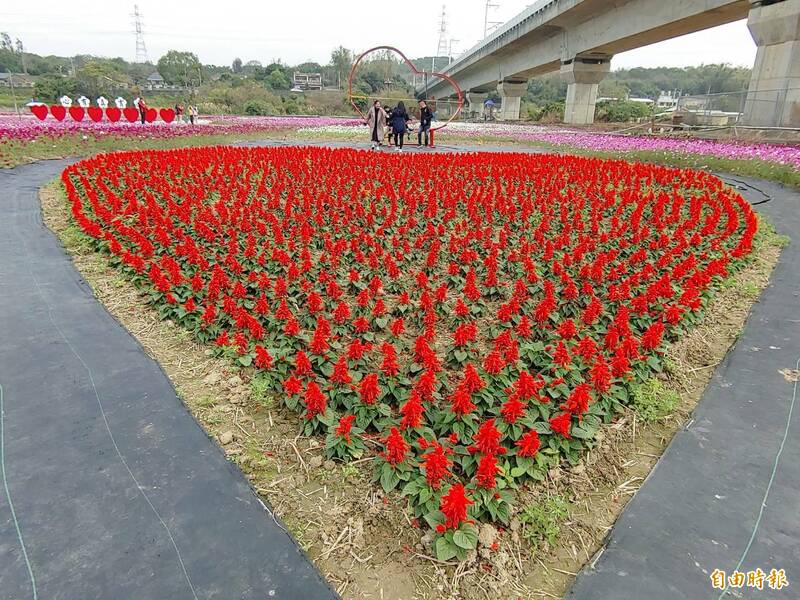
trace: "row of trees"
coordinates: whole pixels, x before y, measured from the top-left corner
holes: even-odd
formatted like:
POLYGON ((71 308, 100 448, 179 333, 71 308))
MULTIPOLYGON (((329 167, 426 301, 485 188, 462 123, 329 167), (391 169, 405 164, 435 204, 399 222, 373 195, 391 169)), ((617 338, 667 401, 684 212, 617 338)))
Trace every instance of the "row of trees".
MULTIPOLYGON (((245 92, 253 94, 251 111, 269 111, 282 109, 282 101, 277 100, 292 88, 294 71, 321 73, 324 86, 344 90, 355 58, 353 51, 341 46, 334 49, 327 64, 308 61, 292 67, 280 61, 264 64, 256 60, 235 59, 230 66, 203 65, 194 52, 170 50, 154 64, 131 63, 121 58, 104 58, 82 55, 72 57, 40 56, 25 51, 23 42, 3 32, 0 36, 0 71, 24 72, 37 78, 35 97, 44 101, 53 101, 62 95, 85 94, 93 98, 101 94, 108 96, 121 88, 144 88, 148 76, 157 70, 167 84, 197 91, 201 101, 204 94, 223 99, 238 98, 229 105, 225 99, 223 110, 244 110, 240 97, 245 92)), ((750 69, 721 64, 682 68, 638 68, 613 71, 600 84, 599 96, 615 98, 642 97, 656 99, 661 90, 680 90, 684 95, 741 91, 746 88, 750 75, 750 69)), ((412 95, 415 73, 391 52, 379 52, 362 62, 353 84, 355 91, 364 96, 393 98, 412 95)), ((566 84, 556 74, 531 79, 524 100, 527 114, 536 119, 549 119, 556 115, 566 96, 566 84)), ((447 64, 447 58, 430 56, 413 60, 416 70, 442 70, 447 64)), ((609 119, 615 115, 614 110, 609 110, 609 119)))

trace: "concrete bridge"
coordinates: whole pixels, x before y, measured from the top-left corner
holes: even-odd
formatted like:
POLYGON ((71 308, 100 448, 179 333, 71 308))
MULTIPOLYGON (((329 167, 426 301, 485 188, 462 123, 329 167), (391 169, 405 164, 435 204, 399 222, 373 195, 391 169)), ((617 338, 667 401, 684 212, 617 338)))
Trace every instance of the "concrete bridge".
MULTIPOLYGON (((464 91, 473 112, 480 113, 488 92, 496 89, 502 98, 501 119, 519 120, 520 104, 530 77, 558 70, 568 83, 564 122, 575 124, 593 123, 599 82, 608 74, 614 54, 745 18, 758 49, 745 106, 745 121, 757 126, 800 126, 800 0, 539 0, 450 64, 445 72, 456 80, 464 91)), ((427 96, 442 99, 452 96, 452 88, 445 81, 435 80, 428 85, 427 96)), ((416 92, 425 94, 423 87, 416 92)))

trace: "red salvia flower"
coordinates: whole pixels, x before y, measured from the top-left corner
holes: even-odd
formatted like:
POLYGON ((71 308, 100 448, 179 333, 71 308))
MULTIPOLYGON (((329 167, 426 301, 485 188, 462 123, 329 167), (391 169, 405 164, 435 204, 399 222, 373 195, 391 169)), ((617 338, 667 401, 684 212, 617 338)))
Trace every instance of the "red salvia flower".
POLYGON ((588 410, 589 403, 591 399, 589 391, 591 387, 585 383, 581 383, 574 388, 567 400, 560 408, 581 418, 584 413, 588 410))
POLYGON ((641 341, 642 347, 648 350, 655 350, 661 343, 661 342, 665 329, 664 323, 657 321, 649 326, 642 336, 641 341))
POLYGON ((273 359, 269 352, 266 349, 259 345, 255 345, 255 352, 256 355, 255 360, 255 364, 257 368, 264 369, 270 369, 273 363, 273 359))
POLYGON ((304 398, 304 402, 306 409, 306 418, 310 420, 315 416, 320 414, 324 414, 326 410, 326 398, 316 383, 312 381, 308 384, 304 398))
POLYGON ((515 423, 517 420, 525 414, 525 404, 519 400, 519 395, 515 392, 510 395, 508 399, 503 405, 501 409, 501 415, 505 422, 511 424, 515 423))
POLYGON ((403 416, 400 423, 400 427, 404 430, 409 428, 413 429, 420 426, 425 412, 419 393, 412 388, 409 398, 400 409, 400 412, 403 416))
POLYGON ((567 367, 571 365, 571 358, 569 353, 566 347, 562 341, 559 342, 553 357, 553 361, 557 366, 562 367, 567 367))
POLYGON ((445 517, 444 527, 447 529, 457 529, 467 518, 468 507, 475 503, 466 495, 464 486, 459 483, 451 486, 447 493, 443 495, 440 501, 440 510, 445 517))
POLYGON ((464 367, 463 378, 463 383, 467 390, 471 393, 479 391, 485 387, 485 383, 478 373, 475 367, 470 362, 464 367))
POLYGON ((611 371, 608 365, 605 361, 602 356, 598 356, 593 365, 591 371, 591 376, 592 384, 596 392, 601 394, 606 392, 610 389, 611 381, 611 371))
POLYGON ((481 424, 473 439, 475 443, 477 450, 484 454, 505 454, 505 449, 499 443, 501 436, 500 432, 496 428, 494 419, 490 419, 481 424))
POLYGON ((550 425, 553 432, 559 434, 568 439, 571 437, 569 434, 571 423, 571 415, 568 411, 559 415, 549 420, 550 425))
POLYGON ((492 350, 486 357, 483 364, 484 370, 491 375, 496 375, 504 368, 505 364, 502 355, 496 350, 492 350))
POLYGON ((537 431, 533 430, 529 430, 514 444, 518 447, 517 456, 522 457, 527 457, 531 458, 536 455, 540 447, 540 440, 537 431))
POLYGON ((438 442, 434 441, 430 445, 431 450, 424 455, 422 459, 422 468, 425 472, 426 480, 429 486, 434 489, 439 489, 441 485, 442 480, 449 475, 449 468, 452 462, 448 457, 445 450, 438 442))
POLYGON ((290 376, 285 380, 283 385, 285 393, 290 396, 298 395, 302 390, 302 384, 299 379, 294 376, 290 376))
POLYGON ((334 365, 333 371, 331 375, 331 382, 344 385, 350 383, 352 379, 349 373, 348 368, 347 361, 345 356, 340 356, 336 363, 334 365))
POLYGON ((352 414, 343 416, 340 420, 334 434, 338 435, 336 436, 343 438, 348 446, 351 442, 351 432, 354 420, 355 420, 356 416, 352 414))
POLYGON ((403 318, 398 318, 393 320, 390 326, 390 330, 392 334, 396 337, 400 336, 405 330, 405 324, 403 318))
POLYGON ((297 375, 302 376, 309 374, 312 370, 312 366, 307 356, 304 351, 300 350, 295 354, 295 372, 297 375))
POLYGON ((385 451, 384 456, 387 462, 392 465, 398 465, 404 461, 410 446, 396 427, 392 427, 388 436, 384 441, 385 447, 385 451))
POLYGON ((453 413, 459 416, 463 416, 469 414, 476 409, 476 405, 471 402, 471 393, 464 383, 460 384, 450 396, 451 410, 453 413))
POLYGON ((380 389, 378 385, 378 376, 374 373, 369 373, 360 382, 359 392, 362 403, 369 405, 374 405, 380 392, 380 389))
POLYGON ((496 476, 498 472, 497 461, 495 455, 491 454, 483 455, 479 462, 476 474, 476 478, 478 486, 484 489, 490 490, 496 488, 496 476))
POLYGON ((574 337, 577 333, 577 329, 574 323, 571 319, 567 319, 562 322, 559 326, 556 332, 564 339, 570 339, 574 337))
POLYGON ((382 372, 388 376, 392 377, 398 374, 400 369, 397 363, 397 353, 393 345, 387 342, 384 342, 381 347, 381 351, 383 356, 381 367, 382 372))

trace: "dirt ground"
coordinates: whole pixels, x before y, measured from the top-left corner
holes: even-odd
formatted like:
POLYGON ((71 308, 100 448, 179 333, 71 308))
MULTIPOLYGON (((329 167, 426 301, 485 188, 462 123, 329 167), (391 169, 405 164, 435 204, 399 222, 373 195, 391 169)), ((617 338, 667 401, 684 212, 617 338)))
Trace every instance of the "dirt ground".
POLYGON ((507 531, 483 527, 479 549, 461 564, 433 559, 428 536, 414 526, 398 494, 385 494, 371 482, 371 456, 348 464, 324 460, 321 440, 299 436, 297 415, 276 405, 250 382, 252 372, 211 356, 211 352, 169 321, 160 321, 155 310, 144 304, 135 288, 88 246, 72 223, 61 187, 53 184, 43 189, 41 198, 45 223, 57 234, 101 302, 137 338, 147 353, 161 364, 183 400, 208 433, 217 440, 230 460, 237 464, 343 598, 389 600, 562 598, 578 571, 600 553, 603 540, 628 500, 634 495, 676 431, 688 420, 713 372, 740 333, 750 307, 767 284, 780 252, 781 240, 767 227, 761 227, 750 263, 720 287, 703 323, 668 349, 669 367, 660 377, 666 389, 678 392, 679 402, 673 414, 656 423, 643 423, 631 409, 598 433, 598 443, 577 466, 551 469, 545 482, 518 493, 517 510, 566 501, 566 511, 544 515, 553 536, 537 535, 521 512, 514 517, 507 531))

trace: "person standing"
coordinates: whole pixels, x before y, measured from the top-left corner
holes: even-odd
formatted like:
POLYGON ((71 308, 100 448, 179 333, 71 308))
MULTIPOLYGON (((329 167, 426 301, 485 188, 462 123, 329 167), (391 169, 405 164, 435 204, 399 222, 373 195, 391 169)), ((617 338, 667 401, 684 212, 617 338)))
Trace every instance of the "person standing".
POLYGON ((424 99, 419 101, 420 117, 420 123, 418 133, 418 146, 422 146, 423 133, 424 134, 425 146, 429 145, 429 132, 431 125, 433 114, 431 110, 424 99))
POLYGON ((139 98, 138 107, 140 115, 141 124, 145 124, 146 120, 146 115, 148 108, 145 102, 144 98, 139 98))
POLYGON ((194 106, 190 104, 188 107, 188 117, 191 125, 194 125, 195 119, 195 111, 194 106))
POLYGON ((391 119, 391 125, 394 132, 397 151, 402 152, 403 144, 408 122, 410 118, 407 112, 403 101, 400 101, 397 106, 392 112, 391 119))
POLYGON ((385 130, 387 122, 386 114, 383 109, 379 100, 375 100, 372 107, 367 115, 366 123, 370 127, 372 149, 375 150, 379 149, 385 134, 385 130))
POLYGON ((178 102, 175 106, 175 113, 177 122, 181 124, 183 123, 183 115, 184 109, 183 105, 178 102))

